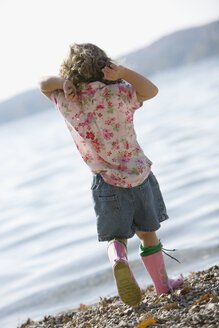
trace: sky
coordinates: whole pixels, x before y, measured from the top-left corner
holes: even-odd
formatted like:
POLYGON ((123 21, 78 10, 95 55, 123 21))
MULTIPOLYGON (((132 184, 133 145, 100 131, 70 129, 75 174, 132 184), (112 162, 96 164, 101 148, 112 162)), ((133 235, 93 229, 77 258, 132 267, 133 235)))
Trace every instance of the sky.
POLYGON ((17 94, 38 86, 38 82, 42 76, 57 75, 59 66, 66 54, 70 44, 88 42, 96 44, 104 50, 111 58, 115 59, 138 49, 145 47, 163 36, 181 29, 202 25, 219 19, 219 0, 112 0, 108 1, 96 0, 0 0, 0 40, 1 44, 0 59, 1 88, 0 101, 3 101, 17 94))

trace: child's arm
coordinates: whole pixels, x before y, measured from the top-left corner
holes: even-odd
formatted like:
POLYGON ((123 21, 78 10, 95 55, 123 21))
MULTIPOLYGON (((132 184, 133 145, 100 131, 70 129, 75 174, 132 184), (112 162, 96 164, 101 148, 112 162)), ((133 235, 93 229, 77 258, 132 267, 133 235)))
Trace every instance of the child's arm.
POLYGON ((112 64, 111 67, 112 68, 106 67, 102 70, 104 74, 104 78, 108 80, 112 80, 123 79, 127 81, 128 83, 132 84, 136 91, 136 94, 139 102, 142 102, 156 96, 158 92, 158 89, 153 83, 143 76, 125 67, 121 66, 117 66, 112 64))
POLYGON ((51 100, 51 93, 57 90, 63 90, 66 98, 71 101, 75 101, 77 100, 76 89, 72 82, 63 78, 54 76, 50 76, 52 77, 45 77, 39 82, 39 86, 42 93, 51 100))

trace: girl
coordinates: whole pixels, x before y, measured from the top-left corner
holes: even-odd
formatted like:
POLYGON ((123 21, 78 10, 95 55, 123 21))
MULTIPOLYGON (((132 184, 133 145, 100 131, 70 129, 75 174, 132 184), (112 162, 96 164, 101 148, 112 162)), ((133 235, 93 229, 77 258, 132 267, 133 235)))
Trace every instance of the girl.
POLYGON ((133 237, 135 233, 140 239, 140 256, 154 283, 157 294, 166 293, 182 284, 183 280, 180 275, 170 280, 166 273, 162 252, 162 246, 155 232, 160 228, 160 222, 168 219, 165 206, 158 183, 151 170, 152 163, 144 153, 137 141, 133 123, 133 117, 136 110, 147 100, 156 96, 158 89, 151 81, 137 73, 125 67, 115 65, 103 50, 92 44, 73 44, 67 56, 61 65, 58 77, 48 77, 41 80, 40 85, 41 92, 51 100, 62 114, 76 145, 83 159, 90 168, 93 174, 92 192, 97 220, 98 241, 108 241, 108 256, 112 265, 115 280, 120 298, 126 305, 137 305, 141 300, 141 292, 128 264, 127 253, 127 239, 133 237))

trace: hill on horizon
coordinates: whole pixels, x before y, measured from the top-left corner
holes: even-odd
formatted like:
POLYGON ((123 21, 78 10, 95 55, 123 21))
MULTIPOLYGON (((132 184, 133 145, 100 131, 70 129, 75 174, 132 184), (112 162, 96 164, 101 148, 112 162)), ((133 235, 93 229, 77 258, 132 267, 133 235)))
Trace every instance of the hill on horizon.
MULTIPOLYGON (((219 20, 208 24, 200 26, 181 30, 170 34, 159 39, 148 46, 123 56, 118 59, 122 61, 129 67, 146 76, 165 70, 191 64, 206 58, 214 56, 219 56, 219 20)), ((51 102, 36 88, 17 95, 8 100, 4 101, 0 103, 0 123, 2 123, 13 120, 42 111, 46 110, 52 106, 51 102)))
POLYGON ((124 62, 135 70, 144 75, 150 75, 160 71, 186 65, 191 64, 207 57, 214 56, 219 56, 219 20, 218 20, 211 23, 197 27, 180 30, 163 37, 154 42, 150 45, 121 57, 124 62))

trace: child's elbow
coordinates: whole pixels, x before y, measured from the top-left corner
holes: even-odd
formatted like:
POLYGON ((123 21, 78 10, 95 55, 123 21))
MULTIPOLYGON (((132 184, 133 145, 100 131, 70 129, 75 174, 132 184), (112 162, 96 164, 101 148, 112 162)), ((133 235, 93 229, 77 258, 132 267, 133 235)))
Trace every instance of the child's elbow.
POLYGON ((155 86, 153 89, 152 95, 151 99, 152 98, 156 97, 157 93, 158 95, 159 89, 155 86))
POLYGON ((46 78, 42 78, 42 79, 38 81, 38 85, 41 92, 41 93, 51 100, 51 92, 48 87, 48 79, 46 78))
POLYGON ((49 76, 45 76, 41 78, 38 83, 39 87, 41 91, 49 92, 51 91, 51 87, 53 82, 53 77, 49 76))
POLYGON ((41 91, 46 91, 47 84, 47 80, 46 82, 45 78, 43 78, 38 81, 38 85, 41 91))
POLYGON ((145 100, 143 101, 148 100, 152 98, 153 98, 158 94, 159 90, 155 85, 153 88, 154 89, 149 90, 151 91, 145 95, 144 99, 145 100))

